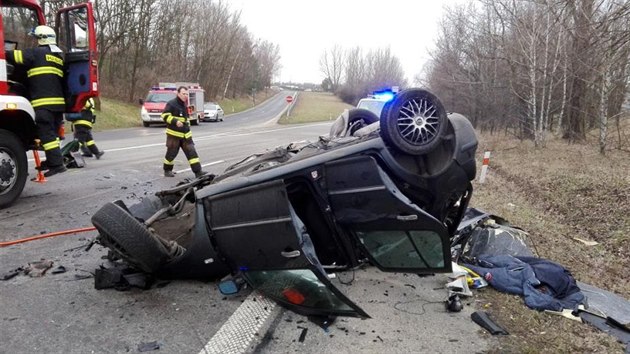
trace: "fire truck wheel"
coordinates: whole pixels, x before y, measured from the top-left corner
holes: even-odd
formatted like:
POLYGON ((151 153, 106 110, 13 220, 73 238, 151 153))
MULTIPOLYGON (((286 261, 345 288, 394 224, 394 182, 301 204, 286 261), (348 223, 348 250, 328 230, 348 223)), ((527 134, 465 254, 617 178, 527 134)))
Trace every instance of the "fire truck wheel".
POLYGON ((168 261, 168 251, 156 236, 149 231, 146 227, 125 210, 116 204, 110 202, 106 204, 94 214, 91 220, 94 225, 100 233, 99 239, 100 243, 109 248, 116 254, 131 265, 147 273, 152 273, 156 271, 164 264, 168 261))
POLYGON ((27 176, 27 160, 25 151, 23 145, 13 133, 5 130, 0 129, 0 208, 3 208, 13 203, 19 196, 24 188, 27 176))

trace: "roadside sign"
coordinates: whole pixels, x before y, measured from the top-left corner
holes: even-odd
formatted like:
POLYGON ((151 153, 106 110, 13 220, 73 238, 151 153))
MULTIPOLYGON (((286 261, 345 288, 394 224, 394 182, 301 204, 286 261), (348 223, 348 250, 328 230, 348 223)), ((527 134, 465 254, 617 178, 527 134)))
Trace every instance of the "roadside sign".
POLYGON ((291 103, 293 101, 293 97, 291 96, 286 96, 286 101, 287 103, 291 103))

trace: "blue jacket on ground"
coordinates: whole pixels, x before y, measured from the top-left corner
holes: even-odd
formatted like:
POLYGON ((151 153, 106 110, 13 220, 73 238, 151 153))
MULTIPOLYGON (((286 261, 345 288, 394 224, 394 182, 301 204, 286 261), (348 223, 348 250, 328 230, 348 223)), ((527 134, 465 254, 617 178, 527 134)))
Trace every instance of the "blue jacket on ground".
POLYGON ((544 259, 533 257, 516 257, 508 255, 490 256, 481 255, 478 260, 477 265, 465 264, 469 268, 486 278, 489 284, 500 291, 523 296, 527 306, 534 309, 560 311, 565 308, 572 309, 585 302, 585 297, 581 292, 570 272, 560 265, 544 259), (489 272, 492 277, 486 277, 489 272))

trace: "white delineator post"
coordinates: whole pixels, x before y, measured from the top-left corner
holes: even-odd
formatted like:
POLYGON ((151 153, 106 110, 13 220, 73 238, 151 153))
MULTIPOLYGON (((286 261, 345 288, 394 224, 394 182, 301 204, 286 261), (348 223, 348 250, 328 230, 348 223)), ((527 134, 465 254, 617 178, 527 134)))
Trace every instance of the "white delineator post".
POLYGON ((484 183, 486 176, 488 168, 490 156, 490 151, 486 151, 484 154, 483 161, 479 178, 479 182, 480 184, 484 183))

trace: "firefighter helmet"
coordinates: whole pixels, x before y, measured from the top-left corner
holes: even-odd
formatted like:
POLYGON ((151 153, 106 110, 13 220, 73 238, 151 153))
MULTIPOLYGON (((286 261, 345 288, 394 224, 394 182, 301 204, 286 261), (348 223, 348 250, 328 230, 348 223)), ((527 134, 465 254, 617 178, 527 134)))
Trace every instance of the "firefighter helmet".
POLYGON ((56 36, 55 32, 50 26, 41 25, 36 27, 34 31, 34 35, 37 39, 39 45, 56 45, 56 36))

